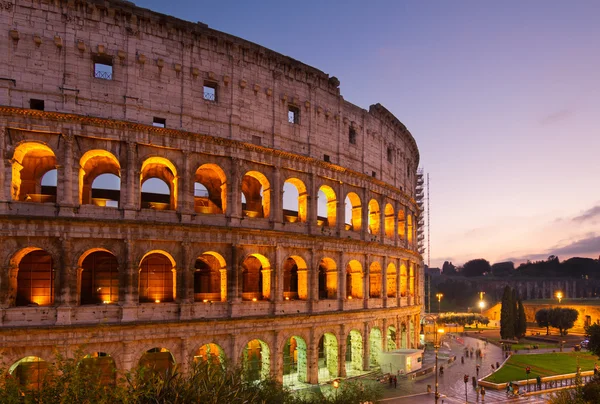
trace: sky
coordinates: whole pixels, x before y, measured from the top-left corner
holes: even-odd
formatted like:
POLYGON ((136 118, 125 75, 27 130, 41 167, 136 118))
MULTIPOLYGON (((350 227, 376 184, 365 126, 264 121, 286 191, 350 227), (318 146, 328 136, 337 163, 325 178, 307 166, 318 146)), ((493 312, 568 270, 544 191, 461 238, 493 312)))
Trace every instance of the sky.
POLYGON ((343 98, 366 109, 372 104, 381 103, 406 125, 416 140, 421 154, 420 165, 430 177, 430 256, 423 256, 435 268, 448 259, 458 266, 473 258, 485 258, 491 262, 537 260, 556 254, 562 260, 575 256, 598 258, 600 254, 600 110, 600 1, 508 0, 503 2, 403 0, 385 1, 247 1, 136 0, 137 5, 239 36, 315 67, 340 79, 343 98))

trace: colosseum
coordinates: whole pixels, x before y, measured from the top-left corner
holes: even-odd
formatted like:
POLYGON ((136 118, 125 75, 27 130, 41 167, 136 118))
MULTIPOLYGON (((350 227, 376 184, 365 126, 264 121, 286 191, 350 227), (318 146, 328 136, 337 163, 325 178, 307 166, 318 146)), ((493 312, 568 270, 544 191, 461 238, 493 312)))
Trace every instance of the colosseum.
POLYGON ((3 163, 0 172, 0 347, 3 364, 24 383, 35 382, 57 350, 69 355, 82 348, 90 365, 126 371, 140 364, 187 369, 193 361, 223 357, 245 366, 256 379, 271 376, 289 386, 320 383, 377 368, 380 351, 417 347, 423 296, 423 265, 416 238, 420 209, 414 194, 419 155, 415 140, 403 124, 381 104, 371 105, 368 111, 343 99, 339 80, 301 62, 235 36, 116 0, 0 0, 0 155, 3 163))

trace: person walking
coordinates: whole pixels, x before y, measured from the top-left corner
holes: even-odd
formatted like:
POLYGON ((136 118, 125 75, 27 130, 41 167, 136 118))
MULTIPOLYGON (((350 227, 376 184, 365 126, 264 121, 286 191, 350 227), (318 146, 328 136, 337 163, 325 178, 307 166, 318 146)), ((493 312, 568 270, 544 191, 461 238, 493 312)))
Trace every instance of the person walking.
POLYGON ((465 365, 464 364, 464 356, 461 356, 461 364, 465 365))
POLYGON ((537 389, 540 390, 541 390, 541 377, 538 375, 536 378, 537 389))
POLYGON ((397 387, 397 378, 398 377, 394 376, 394 380, 393 381, 395 390, 397 387))
POLYGON ((484 387, 482 385, 480 389, 481 399, 482 403, 484 402, 485 398, 485 394, 486 392, 484 387))

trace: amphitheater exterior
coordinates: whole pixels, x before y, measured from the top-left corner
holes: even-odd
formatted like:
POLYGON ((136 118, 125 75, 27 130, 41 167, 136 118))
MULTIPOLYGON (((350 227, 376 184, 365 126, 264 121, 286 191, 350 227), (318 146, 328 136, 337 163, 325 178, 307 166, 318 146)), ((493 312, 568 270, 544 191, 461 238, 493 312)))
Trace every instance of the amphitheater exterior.
POLYGON ((259 378, 269 374, 286 383, 318 383, 376 368, 380 350, 417 347, 423 295, 423 266, 416 239, 420 210, 414 198, 419 155, 415 140, 403 124, 379 103, 366 111, 341 97, 339 80, 291 58, 202 24, 183 21, 118 1, 0 0, 0 224, 0 351, 3 364, 31 383, 30 366, 52 360, 55 348, 69 355, 81 347, 92 361, 108 360, 121 372, 142 364, 183 367, 216 354, 255 369, 259 378))

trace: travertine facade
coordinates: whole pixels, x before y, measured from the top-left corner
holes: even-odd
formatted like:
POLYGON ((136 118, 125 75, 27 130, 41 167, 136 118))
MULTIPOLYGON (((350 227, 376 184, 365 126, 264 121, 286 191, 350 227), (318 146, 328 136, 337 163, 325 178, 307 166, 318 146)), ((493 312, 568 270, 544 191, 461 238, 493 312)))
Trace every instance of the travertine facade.
POLYGON ((3 163, 0 167, 0 348, 5 364, 15 364, 24 357, 50 359, 53 346, 70 352, 83 343, 88 352, 112 357, 118 370, 137 366, 145 353, 169 353, 184 368, 196 357, 206 357, 207 346, 232 359, 259 363, 261 373, 313 383, 377 365, 377 351, 395 346, 415 347, 423 293, 422 261, 416 246, 415 174, 419 159, 416 143, 406 128, 379 103, 366 111, 342 99, 337 78, 243 39, 117 1, 0 1, 0 155, 3 163))

